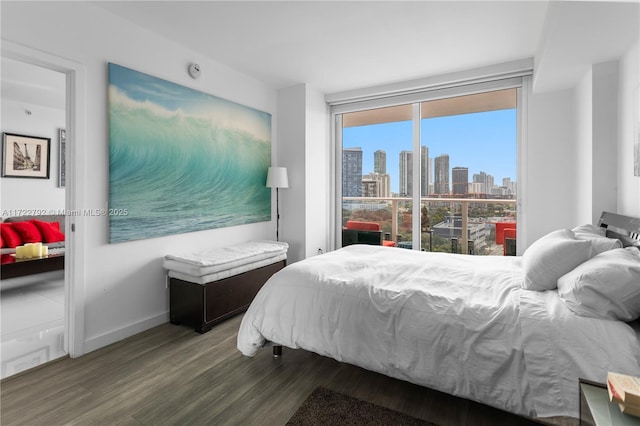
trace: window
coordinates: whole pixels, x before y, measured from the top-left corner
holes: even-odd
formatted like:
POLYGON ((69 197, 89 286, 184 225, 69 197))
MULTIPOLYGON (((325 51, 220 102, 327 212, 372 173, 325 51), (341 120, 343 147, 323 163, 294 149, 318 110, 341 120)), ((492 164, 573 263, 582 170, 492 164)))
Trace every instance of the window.
MULTIPOLYGON (((501 236, 506 221, 514 230, 517 225, 517 209, 518 85, 456 96, 438 96, 430 92, 411 102, 398 105, 357 109, 357 105, 336 114, 336 149, 342 153, 335 158, 341 163, 339 180, 342 184, 339 198, 340 216, 336 223, 341 230, 352 226, 354 221, 377 224, 387 245, 420 250, 489 255, 505 255, 505 244, 501 236)), ((350 239, 341 245, 358 242, 350 239)))

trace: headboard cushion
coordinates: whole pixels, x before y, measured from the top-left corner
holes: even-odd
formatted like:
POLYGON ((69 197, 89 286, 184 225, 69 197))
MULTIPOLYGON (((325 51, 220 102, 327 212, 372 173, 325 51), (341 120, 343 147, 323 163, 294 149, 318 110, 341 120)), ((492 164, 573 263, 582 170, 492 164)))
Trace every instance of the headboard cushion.
POLYGON ((612 238, 617 238, 622 242, 624 247, 633 246, 640 248, 640 218, 632 217, 609 212, 603 212, 597 225, 606 228, 606 236, 612 238))

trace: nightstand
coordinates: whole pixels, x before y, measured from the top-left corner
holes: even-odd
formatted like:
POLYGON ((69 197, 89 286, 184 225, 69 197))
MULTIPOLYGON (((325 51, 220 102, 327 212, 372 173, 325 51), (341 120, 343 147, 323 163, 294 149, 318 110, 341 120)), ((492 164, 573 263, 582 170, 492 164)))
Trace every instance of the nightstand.
POLYGON ((583 379, 579 379, 579 389, 580 401, 579 405, 580 425, 583 426, 640 426, 640 418, 622 413, 616 403, 610 403, 607 389, 605 384, 593 382, 583 379))

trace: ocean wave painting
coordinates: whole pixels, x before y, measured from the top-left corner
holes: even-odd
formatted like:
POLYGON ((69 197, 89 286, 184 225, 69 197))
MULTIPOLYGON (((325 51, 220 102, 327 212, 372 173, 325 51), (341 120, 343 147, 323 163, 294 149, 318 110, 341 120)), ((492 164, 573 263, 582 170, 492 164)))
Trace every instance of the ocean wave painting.
POLYGON ((114 243, 271 220, 271 190, 265 186, 267 170, 271 162, 271 115, 245 106, 110 63, 108 96, 109 130, 109 241, 114 243))

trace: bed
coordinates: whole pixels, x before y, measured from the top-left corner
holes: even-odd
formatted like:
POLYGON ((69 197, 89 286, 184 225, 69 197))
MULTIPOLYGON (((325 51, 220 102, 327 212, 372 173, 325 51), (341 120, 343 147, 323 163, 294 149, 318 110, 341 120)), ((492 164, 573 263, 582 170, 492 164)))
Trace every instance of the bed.
POLYGON ((552 232, 531 245, 521 257, 481 257, 424 252, 381 246, 353 245, 292 264, 275 274, 261 289, 242 320, 238 335, 238 350, 251 357, 267 343, 310 351, 393 377, 530 417, 578 416, 578 377, 603 382, 608 371, 640 376, 640 251, 637 247, 640 220, 604 213, 599 227, 588 225, 552 232))

